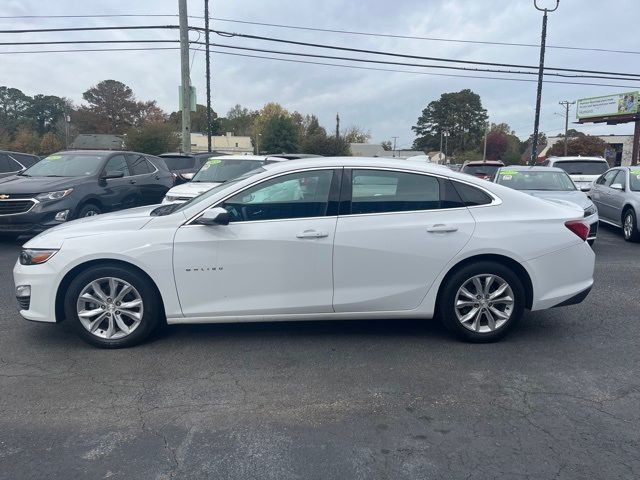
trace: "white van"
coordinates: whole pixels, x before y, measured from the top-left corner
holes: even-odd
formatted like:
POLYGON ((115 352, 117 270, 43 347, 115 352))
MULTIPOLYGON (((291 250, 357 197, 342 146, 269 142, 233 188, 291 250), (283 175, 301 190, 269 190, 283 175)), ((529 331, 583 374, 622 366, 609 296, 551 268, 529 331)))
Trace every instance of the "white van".
POLYGON ((568 157, 550 157, 541 165, 560 168, 567 172, 577 188, 583 191, 589 191, 596 179, 610 168, 606 159, 599 157, 566 156, 568 157))

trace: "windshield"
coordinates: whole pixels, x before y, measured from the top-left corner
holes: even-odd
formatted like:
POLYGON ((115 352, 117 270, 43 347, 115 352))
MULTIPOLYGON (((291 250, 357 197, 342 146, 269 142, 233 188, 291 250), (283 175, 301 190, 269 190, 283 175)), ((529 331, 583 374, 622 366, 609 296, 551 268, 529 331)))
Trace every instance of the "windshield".
POLYGON ((576 188, 569 176, 565 172, 543 171, 522 171, 505 169, 500 171, 495 182, 517 190, 532 190, 555 191, 574 191, 576 188))
POLYGON ((260 167, 263 160, 225 160, 213 158, 208 160, 196 174, 193 178, 191 182, 225 182, 260 167))
POLYGON ((23 172, 23 176, 54 177, 79 177, 92 175, 96 173, 105 155, 101 154, 90 154, 84 153, 80 154, 64 153, 60 153, 48 156, 23 172))
POLYGON ((192 169, 194 166, 195 158, 191 156, 168 156, 162 155, 159 157, 164 160, 167 166, 171 171, 192 169))
POLYGON ((629 180, 630 178, 629 185, 631 190, 634 191, 640 191, 640 168, 635 168, 629 171, 629 180))
POLYGON ((249 177, 266 171, 264 168, 258 168, 238 177, 215 187, 193 198, 186 202, 179 204, 175 204, 177 208, 170 210, 172 211, 162 214, 166 214, 184 210, 213 196, 219 192, 249 177))
POLYGON ((492 177, 495 173, 500 167, 500 165, 468 165, 464 167, 463 172, 471 175, 492 177))
POLYGON ((583 161, 577 160, 575 161, 557 161, 553 163, 553 166, 564 170, 571 175, 600 175, 609 169, 609 164, 605 161, 583 161))

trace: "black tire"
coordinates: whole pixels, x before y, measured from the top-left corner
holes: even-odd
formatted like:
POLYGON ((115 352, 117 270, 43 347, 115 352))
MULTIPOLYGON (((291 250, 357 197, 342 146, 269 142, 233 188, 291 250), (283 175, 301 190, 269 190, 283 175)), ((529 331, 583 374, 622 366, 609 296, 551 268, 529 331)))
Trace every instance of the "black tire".
POLYGON ((78 212, 76 218, 82 218, 95 215, 98 215, 102 213, 102 211, 99 207, 94 204, 90 203, 86 203, 88 204, 83 205, 78 212))
MULTIPOLYGON (((522 282, 511 269, 499 263, 488 261, 482 261, 462 267, 447 278, 441 288, 438 300, 438 315, 446 327, 459 338, 468 342, 481 343, 497 341, 506 335, 517 323, 522 317, 525 306, 525 292, 522 282), (456 297, 460 289, 476 275, 495 275, 507 283, 513 293, 512 311, 508 319, 500 326, 491 331, 485 332, 474 331, 464 326, 458 318, 456 312, 456 297)), ((481 315, 480 319, 486 321, 487 317, 481 315)), ((474 307, 470 306, 469 311, 474 307)))
POLYGON ((640 233, 638 229, 637 217, 635 212, 632 208, 628 208, 628 209, 624 211, 622 220, 623 234, 625 241, 632 242, 640 242, 640 233), (626 222, 629 220, 631 223, 631 231, 629 235, 625 228, 626 222))
POLYGON ((79 336, 88 343, 101 348, 124 348, 136 345, 145 340, 156 328, 161 321, 163 310, 160 297, 156 290, 149 280, 135 270, 123 267, 106 265, 102 266, 98 265, 89 268, 81 273, 72 280, 65 295, 64 302, 65 318, 70 320, 79 336), (77 309, 77 302, 81 293, 85 287, 95 280, 101 279, 111 277, 123 280, 135 288, 139 294, 143 305, 142 315, 139 325, 129 334, 121 338, 113 339, 102 338, 90 332, 83 325, 78 316, 77 309))

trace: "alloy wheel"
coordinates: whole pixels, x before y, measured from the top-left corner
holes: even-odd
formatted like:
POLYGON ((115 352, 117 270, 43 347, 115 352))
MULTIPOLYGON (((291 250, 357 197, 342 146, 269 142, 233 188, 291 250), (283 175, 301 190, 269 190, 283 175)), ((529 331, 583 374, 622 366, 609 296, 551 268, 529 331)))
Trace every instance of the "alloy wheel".
POLYGON ((142 320, 144 307, 142 297, 133 285, 121 279, 112 277, 106 277, 91 281, 81 291, 77 301, 76 310, 79 319, 84 328, 91 334, 103 339, 113 340, 125 337, 132 333, 140 324, 142 320))
POLYGON ((633 233, 634 225, 634 219, 632 214, 631 213, 627 213, 624 220, 623 230, 624 236, 627 239, 631 238, 631 237, 633 233))
POLYGON ((480 274, 470 278, 462 284, 455 297, 455 311, 458 321, 466 328, 477 333, 487 333, 500 329, 510 319, 514 309, 514 294, 508 283, 499 276, 492 274, 480 274))
POLYGON ((94 210, 89 210, 85 213, 84 217, 87 217, 94 216, 98 215, 98 212, 94 210))

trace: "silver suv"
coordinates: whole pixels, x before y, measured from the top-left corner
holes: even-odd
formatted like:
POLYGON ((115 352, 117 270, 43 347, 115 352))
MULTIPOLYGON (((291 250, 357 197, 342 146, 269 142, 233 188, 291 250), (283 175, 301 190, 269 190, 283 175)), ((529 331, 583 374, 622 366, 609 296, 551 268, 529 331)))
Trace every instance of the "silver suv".
POLYGON ((569 175, 578 189, 582 191, 589 191, 596 179, 610 168, 607 160, 601 157, 590 157, 568 156, 566 157, 550 157, 542 164, 545 166, 556 167, 565 170, 569 175))
POLYGON ((631 167, 617 167, 609 170, 598 178, 591 190, 590 195, 598 210, 600 221, 622 228, 625 240, 635 242, 640 241, 640 233, 638 225, 638 215, 640 211, 640 165, 631 167))

